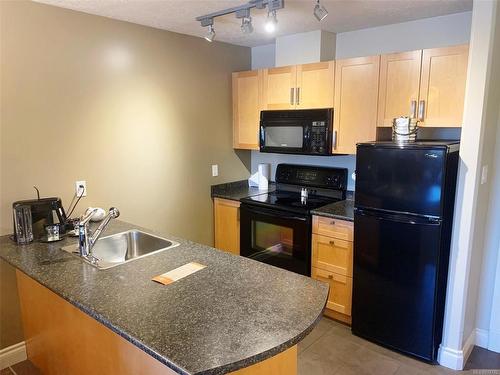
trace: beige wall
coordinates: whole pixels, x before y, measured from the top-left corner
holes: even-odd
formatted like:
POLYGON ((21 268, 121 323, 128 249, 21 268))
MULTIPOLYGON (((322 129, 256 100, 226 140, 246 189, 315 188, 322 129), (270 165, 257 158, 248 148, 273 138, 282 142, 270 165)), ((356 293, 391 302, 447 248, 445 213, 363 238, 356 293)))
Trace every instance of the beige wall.
POLYGON ((249 177, 249 153, 234 154, 231 143, 231 71, 250 69, 250 49, 221 43, 208 43, 201 39, 26 1, 1 2, 1 135, 0 230, 2 234, 11 232, 11 202, 34 197, 33 185, 37 185, 43 196, 60 196, 67 207, 74 193, 74 180, 87 180, 88 196, 80 202, 78 213, 88 206, 119 207, 122 220, 212 245, 212 209, 209 185, 249 177), (219 164, 219 177, 211 178, 211 164, 219 164))

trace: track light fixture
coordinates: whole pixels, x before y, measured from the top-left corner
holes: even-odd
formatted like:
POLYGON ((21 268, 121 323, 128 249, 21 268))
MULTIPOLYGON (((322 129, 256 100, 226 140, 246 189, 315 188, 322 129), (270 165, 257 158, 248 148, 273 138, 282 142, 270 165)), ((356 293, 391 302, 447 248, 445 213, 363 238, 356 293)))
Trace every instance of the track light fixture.
POLYGON ((251 17, 245 18, 247 17, 243 18, 242 17, 242 22, 241 29, 243 33, 248 34, 252 33, 253 31, 252 19, 251 17))
POLYGON ((266 31, 271 33, 275 31, 277 27, 277 21, 276 10, 284 8, 284 0, 250 0, 248 3, 195 18, 200 23, 202 27, 208 27, 208 34, 204 37, 207 41, 211 42, 215 39, 214 20, 215 18, 229 14, 234 13, 238 19, 242 19, 241 28, 242 32, 247 34, 253 32, 252 18, 249 11, 254 8, 259 9, 265 9, 267 6, 268 16, 265 26, 266 31))
POLYGON ((317 20, 320 21, 327 17, 328 13, 327 9, 321 4, 320 5, 320 0, 317 0, 313 13, 317 20))
POLYGON ((274 33, 277 27, 277 22, 276 10, 274 10, 270 12, 269 11, 265 25, 265 30, 269 33, 274 33))
POLYGON ((216 34, 214 29, 213 25, 209 25, 208 27, 208 31, 205 37, 203 38, 209 42, 212 42, 214 39, 216 34))

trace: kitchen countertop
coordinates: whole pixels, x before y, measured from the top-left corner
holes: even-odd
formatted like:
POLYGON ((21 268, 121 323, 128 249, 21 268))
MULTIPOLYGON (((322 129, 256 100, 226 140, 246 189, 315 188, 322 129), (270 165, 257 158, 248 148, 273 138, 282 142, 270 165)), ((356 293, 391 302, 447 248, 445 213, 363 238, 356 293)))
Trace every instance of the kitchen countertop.
MULTIPOLYGON (((327 298, 328 286, 316 280, 176 237, 158 234, 178 242, 180 246, 117 266, 107 270, 98 270, 75 256, 60 250, 61 246, 77 243, 75 237, 51 244, 39 243, 19 247, 6 236, 0 237, 0 257, 167 366, 181 374, 221 374, 254 364, 277 354, 298 343, 312 330, 321 317, 327 298), (151 278, 193 261, 205 264, 206 268, 166 286, 153 282, 151 278)), ((114 219, 106 230, 105 235, 137 228, 153 234, 157 233, 114 219)))
POLYGON ((248 187, 248 180, 242 180, 240 181, 232 182, 223 184, 215 185, 211 186, 211 194, 212 198, 220 198, 238 201, 243 198, 256 195, 267 193, 275 190, 275 183, 270 183, 267 190, 260 190, 255 187, 248 187))
POLYGON ((349 221, 354 221, 354 200, 347 199, 341 201, 335 202, 311 211, 311 214, 315 215, 329 217, 349 221))

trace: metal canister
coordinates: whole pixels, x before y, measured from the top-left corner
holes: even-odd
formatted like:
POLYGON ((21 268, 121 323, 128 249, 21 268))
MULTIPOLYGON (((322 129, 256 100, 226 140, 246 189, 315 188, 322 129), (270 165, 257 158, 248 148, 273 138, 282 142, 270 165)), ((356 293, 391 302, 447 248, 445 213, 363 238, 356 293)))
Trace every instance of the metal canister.
POLYGON ((418 129, 418 120, 414 118, 406 117, 393 118, 392 135, 392 140, 396 142, 413 142, 416 140, 418 129))

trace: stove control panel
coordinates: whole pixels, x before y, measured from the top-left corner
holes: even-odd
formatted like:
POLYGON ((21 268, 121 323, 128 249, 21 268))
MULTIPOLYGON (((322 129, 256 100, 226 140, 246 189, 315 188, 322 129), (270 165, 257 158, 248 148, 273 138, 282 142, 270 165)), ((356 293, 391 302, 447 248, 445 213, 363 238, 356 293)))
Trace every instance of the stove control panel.
POLYGON ((346 190, 347 186, 347 178, 348 170, 345 168, 338 168, 314 166, 285 164, 278 164, 276 172, 276 182, 283 184, 298 185, 329 189, 346 190))

